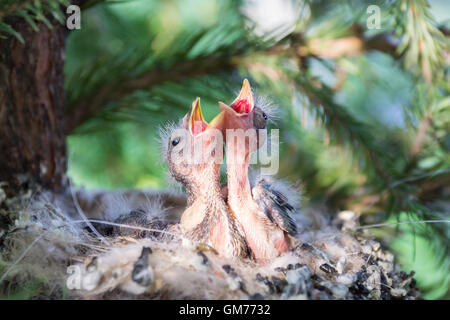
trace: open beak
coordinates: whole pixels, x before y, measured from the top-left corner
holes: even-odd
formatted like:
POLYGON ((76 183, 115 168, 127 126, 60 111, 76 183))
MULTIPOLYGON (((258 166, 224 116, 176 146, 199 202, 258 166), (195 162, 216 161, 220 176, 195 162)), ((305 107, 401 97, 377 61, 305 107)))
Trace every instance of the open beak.
POLYGON ((208 125, 206 129, 206 130, 212 128, 219 130, 222 130, 223 128, 224 121, 225 117, 225 112, 221 111, 216 117, 214 117, 208 125))
POLYGON ((247 114, 253 111, 254 107, 254 99, 250 85, 249 81, 246 79, 244 79, 242 87, 240 92, 237 98, 231 103, 230 107, 239 114, 247 114))
POLYGON ((239 94, 237 98, 232 102, 230 106, 220 101, 219 100, 219 104, 220 110, 228 114, 233 118, 246 116, 254 110, 254 99, 250 85, 248 79, 244 79, 243 85, 239 94))
POLYGON ((196 98, 192 104, 191 109, 189 113, 188 120, 188 127, 192 135, 195 136, 199 135, 207 130, 211 128, 216 128, 214 129, 222 130, 223 123, 224 119, 224 112, 221 112, 208 124, 205 120, 202 113, 200 103, 200 98, 196 98))

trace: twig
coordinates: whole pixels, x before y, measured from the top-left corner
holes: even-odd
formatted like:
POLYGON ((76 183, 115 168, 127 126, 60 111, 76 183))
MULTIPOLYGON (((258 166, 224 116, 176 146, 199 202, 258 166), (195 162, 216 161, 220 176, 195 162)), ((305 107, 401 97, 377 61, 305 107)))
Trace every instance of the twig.
POLYGON ((89 221, 83 212, 79 204, 74 191, 71 183, 69 178, 69 186, 71 193, 73 201, 77 211, 82 218, 83 220, 98 238, 102 241, 109 245, 110 244, 95 228, 89 221))
POLYGON ((432 224, 433 223, 450 223, 450 220, 420 220, 416 221, 406 221, 402 222, 384 223, 376 224, 361 226, 356 228, 356 230, 358 230, 374 228, 386 226, 390 226, 408 224, 428 223, 432 224))
POLYGON ((404 179, 393 182, 390 186, 390 188, 394 188, 401 184, 421 180, 425 178, 436 176, 438 175, 450 173, 450 169, 441 169, 443 170, 438 170, 430 173, 426 173, 421 175, 409 177, 404 179))
MULTIPOLYGON (((89 221, 95 223, 120 227, 138 230, 144 231, 155 232, 163 233, 172 235, 176 236, 176 234, 172 232, 162 230, 146 228, 146 227, 135 226, 124 224, 117 223, 106 221, 94 219, 90 219, 89 221)), ((71 221, 71 223, 81 223, 86 222, 83 220, 74 220, 76 221, 71 221)))
POLYGON ((420 151, 424 141, 427 130, 431 124, 432 119, 432 115, 431 112, 430 112, 425 115, 425 117, 419 127, 419 128, 415 141, 411 150, 410 155, 411 157, 415 157, 420 151))
MULTIPOLYGON (((402 222, 384 223, 368 225, 361 226, 354 229, 355 230, 359 230, 389 226, 393 226, 407 224, 411 224, 428 223, 432 224, 437 223, 450 223, 450 220, 419 220, 415 221, 406 221, 402 222)), ((328 240, 338 236, 339 234, 336 232, 330 233, 332 232, 325 234, 318 238, 317 240, 328 240)))

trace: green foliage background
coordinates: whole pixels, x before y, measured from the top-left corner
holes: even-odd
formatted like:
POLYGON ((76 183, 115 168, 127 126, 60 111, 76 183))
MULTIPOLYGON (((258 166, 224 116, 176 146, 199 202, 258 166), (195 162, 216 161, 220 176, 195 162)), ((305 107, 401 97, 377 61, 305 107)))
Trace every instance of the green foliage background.
MULTIPOLYGON (((279 121, 273 126, 280 129, 280 177, 302 183, 305 207, 320 206, 332 214, 348 209, 361 213, 363 224, 433 219, 450 220, 450 139, 449 52, 450 2, 443 0, 358 1, 354 0, 328 1, 249 1, 179 0, 154 1, 140 0, 90 1, 82 10, 82 29, 71 32, 67 43, 65 71, 69 113, 90 109, 84 123, 74 129, 69 137, 69 174, 76 185, 91 188, 167 188, 166 168, 160 159, 157 140, 159 127, 168 121, 176 121, 186 113, 192 101, 199 95, 207 121, 218 112, 217 101, 232 102, 244 78, 249 78, 258 95, 265 97, 280 110, 279 121), (381 10, 381 29, 368 29, 366 23, 371 14, 366 11, 369 5, 378 5, 381 10), (103 97, 98 104, 92 103, 97 96, 103 97)), ((450 298, 450 229, 448 223, 421 223, 373 228, 374 234, 395 251, 404 268, 414 270, 424 298, 450 298)), ((0 32, 17 36, 2 20, 0 15, 0 32)), ((30 9, 20 16, 32 21, 37 18, 30 9)), ((37 3, 62 3, 53 1, 30 1, 35 7, 37 3)))

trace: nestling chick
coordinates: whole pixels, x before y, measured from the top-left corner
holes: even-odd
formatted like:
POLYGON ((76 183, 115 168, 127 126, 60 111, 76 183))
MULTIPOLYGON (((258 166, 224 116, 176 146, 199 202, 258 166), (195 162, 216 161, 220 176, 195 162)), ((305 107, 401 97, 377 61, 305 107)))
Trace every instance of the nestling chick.
POLYGON ((266 128, 267 116, 262 109, 255 107, 253 95, 248 81, 245 79, 240 93, 230 106, 219 101, 221 111, 225 113, 224 130, 223 130, 226 141, 228 185, 228 206, 242 226, 248 244, 256 260, 263 263, 289 250, 291 245, 289 235, 294 236, 297 231, 296 224, 290 216, 294 209, 288 202, 287 198, 275 189, 266 181, 262 178, 252 189, 248 175, 250 154, 257 150, 264 142, 257 134, 256 130, 266 128))
POLYGON ((244 257, 248 255, 248 248, 242 232, 234 217, 229 211, 225 202, 221 195, 220 180, 220 165, 223 159, 223 140, 221 132, 224 118, 224 114, 220 113, 208 124, 203 117, 200 106, 200 100, 198 97, 193 103, 190 111, 180 122, 178 127, 172 133, 167 144, 166 158, 170 172, 175 179, 184 185, 188 193, 188 206, 182 215, 180 225, 183 232, 189 239, 210 245, 223 257, 244 257))

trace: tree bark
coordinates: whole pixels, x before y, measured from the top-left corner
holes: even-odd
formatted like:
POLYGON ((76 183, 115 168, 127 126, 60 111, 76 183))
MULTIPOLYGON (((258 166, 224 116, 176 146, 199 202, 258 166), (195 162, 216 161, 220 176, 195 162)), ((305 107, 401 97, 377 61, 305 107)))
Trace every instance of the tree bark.
POLYGON ((24 181, 36 183, 48 189, 55 191, 61 190, 66 184, 65 172, 67 167, 66 152, 66 139, 63 128, 63 120, 65 104, 64 79, 63 73, 65 41, 67 31, 66 27, 55 22, 50 30, 43 23, 38 24, 39 31, 35 31, 22 19, 13 18, 8 21, 23 37, 25 44, 20 43, 15 37, 9 37, 0 41, 0 181, 7 182, 12 191, 20 189, 24 181))

